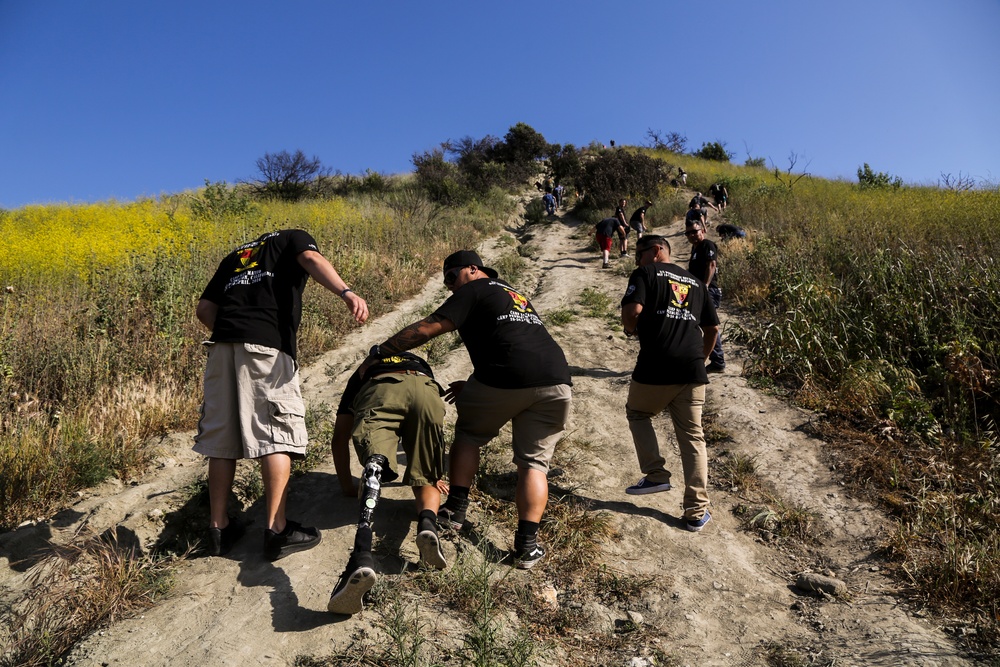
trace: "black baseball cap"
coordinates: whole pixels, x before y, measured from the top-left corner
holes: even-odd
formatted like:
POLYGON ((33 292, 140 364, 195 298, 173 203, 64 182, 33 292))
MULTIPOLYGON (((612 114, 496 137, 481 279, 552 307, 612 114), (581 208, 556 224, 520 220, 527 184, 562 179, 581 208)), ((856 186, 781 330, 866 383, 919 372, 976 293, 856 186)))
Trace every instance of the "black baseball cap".
POLYGON ((460 250, 450 255, 444 260, 443 271, 445 273, 452 269, 459 267, 472 266, 476 266, 491 278, 498 278, 498 273, 494 269, 485 267, 481 258, 475 251, 469 250, 460 250))

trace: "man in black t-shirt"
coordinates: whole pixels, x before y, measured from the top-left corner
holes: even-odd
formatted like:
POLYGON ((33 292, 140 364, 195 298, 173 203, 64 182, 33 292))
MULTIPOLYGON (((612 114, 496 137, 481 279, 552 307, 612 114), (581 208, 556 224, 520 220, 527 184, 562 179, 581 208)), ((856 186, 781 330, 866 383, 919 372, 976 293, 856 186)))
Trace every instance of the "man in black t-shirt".
MULTIPOLYGON (((686 229, 685 236, 692 245, 688 269, 692 274, 704 283, 707 287, 713 306, 718 309, 721 302, 722 291, 718 284, 718 248, 714 242, 706 238, 703 226, 699 224, 695 224, 686 229)), ((707 372, 712 373, 719 373, 724 372, 726 364, 722 347, 721 332, 716 338, 715 346, 709 357, 707 372)))
POLYGON ((700 531, 709 520, 707 489, 707 457, 701 419, 707 381, 705 361, 713 347, 719 321, 704 284, 684 269, 670 262, 670 244, 663 236, 647 235, 637 243, 636 260, 638 267, 631 275, 622 302, 622 322, 626 335, 639 337, 640 350, 630 385, 626 414, 641 469, 645 476, 625 492, 637 495, 671 490, 670 474, 661 455, 652 419, 665 409, 669 410, 678 442, 685 479, 683 510, 687 530, 700 531))
POLYGON ((686 229, 690 229, 691 226, 695 224, 707 225, 707 220, 705 212, 698 202, 693 202, 693 206, 685 213, 685 225, 686 229))
POLYGON ((653 203, 651 200, 646 200, 644 205, 634 212, 629 220, 629 226, 637 232, 638 239, 641 239, 646 230, 645 221, 645 215, 647 210, 653 203))
POLYGON ((362 324, 368 317, 367 302, 353 293, 330 263, 319 253, 314 239, 303 230, 282 230, 266 234, 237 248, 223 259, 197 304, 196 316, 211 331, 206 362, 204 400, 194 450, 209 458, 208 482, 210 503, 209 552, 213 555, 225 554, 242 534, 244 529, 228 515, 227 505, 238 458, 259 459, 265 494, 264 555, 271 561, 319 544, 320 533, 285 518, 285 505, 292 458, 303 458, 307 444, 303 406, 298 380, 296 336, 301 316, 301 296, 309 276, 342 298, 356 321, 362 324))
POLYGON ((571 395, 571 377, 564 353, 547 331, 530 301, 488 268, 474 251, 463 250, 446 257, 443 268, 444 282, 453 295, 431 315, 405 328, 372 350, 382 356, 412 349, 443 333, 457 330, 470 355, 474 370, 468 381, 452 382, 445 393, 445 399, 456 404, 458 418, 450 454, 450 494, 438 514, 438 523, 458 530, 464 525, 470 487, 479 468, 480 449, 496 436, 503 425, 512 422, 512 447, 518 475, 516 499, 519 520, 514 542, 514 557, 517 568, 530 568, 543 558, 546 550, 537 541, 537 532, 548 500, 547 473, 551 457, 569 414, 571 395))
POLYGON ((361 372, 360 368, 349 379, 338 408, 331 445, 335 467, 344 495, 362 499, 353 552, 328 604, 329 612, 354 615, 363 609, 362 598, 377 580, 372 549, 374 517, 382 484, 397 479, 396 462, 397 447, 401 444, 407 461, 401 482, 411 486, 415 499, 418 523, 416 540, 422 563, 437 569, 447 568, 447 561, 441 549, 436 526, 441 493, 448 486, 443 482, 445 449, 443 431, 445 407, 441 397, 443 392, 434 379, 432 370, 425 360, 407 352, 379 356, 361 372), (350 469, 349 443, 352 439, 363 469, 359 493, 350 469))

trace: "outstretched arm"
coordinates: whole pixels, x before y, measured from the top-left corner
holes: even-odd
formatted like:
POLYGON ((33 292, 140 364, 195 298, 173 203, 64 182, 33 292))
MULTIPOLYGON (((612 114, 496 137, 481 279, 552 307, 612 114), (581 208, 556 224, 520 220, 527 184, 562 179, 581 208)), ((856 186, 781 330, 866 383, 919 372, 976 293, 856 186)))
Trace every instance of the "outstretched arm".
POLYGON ((422 345, 431 339, 442 334, 455 330, 456 328, 452 321, 444 317, 433 314, 402 329, 379 346, 383 354, 387 353, 391 354, 406 351, 422 345))
POLYGON ((341 297, 354 318, 358 323, 363 323, 368 319, 369 313, 366 301, 351 290, 332 265, 323 255, 316 251, 306 250, 298 255, 297 260, 304 270, 322 286, 341 297))

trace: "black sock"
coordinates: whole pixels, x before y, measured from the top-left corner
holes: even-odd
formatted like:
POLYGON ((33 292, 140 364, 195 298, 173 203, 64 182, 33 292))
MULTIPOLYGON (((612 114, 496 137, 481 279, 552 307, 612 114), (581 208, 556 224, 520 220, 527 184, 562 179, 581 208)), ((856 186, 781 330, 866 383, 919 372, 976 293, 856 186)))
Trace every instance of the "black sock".
POLYGON ((451 510, 463 511, 468 507, 470 487, 451 486, 445 506, 451 510))
POLYGON ((433 511, 425 509, 419 512, 418 517, 418 532, 429 530, 436 532, 436 515, 433 511))
POLYGON ((536 540, 540 524, 537 522, 532 522, 524 520, 518 520, 517 534, 525 539, 536 540))
POLYGON ((373 531, 370 525, 364 524, 358 527, 355 539, 354 550, 356 552, 361 552, 365 551, 370 552, 372 549, 373 535, 373 531))

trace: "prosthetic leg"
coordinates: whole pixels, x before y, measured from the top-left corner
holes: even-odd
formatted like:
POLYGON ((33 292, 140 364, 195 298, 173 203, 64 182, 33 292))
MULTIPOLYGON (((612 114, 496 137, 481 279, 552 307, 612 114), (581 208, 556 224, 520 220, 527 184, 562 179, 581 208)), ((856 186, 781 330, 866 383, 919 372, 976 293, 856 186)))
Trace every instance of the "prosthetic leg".
POLYGON ((372 527, 374 514, 380 497, 382 472, 389 464, 387 457, 375 454, 369 457, 365 462, 359 489, 360 511, 354 549, 347 566, 331 596, 327 607, 330 612, 348 615, 361 612, 363 608, 362 598, 373 586, 377 578, 371 553, 373 537, 372 527))
POLYGON ((388 465, 388 459, 384 456, 375 453, 366 460, 359 490, 359 494, 361 502, 359 522, 359 529, 366 526, 370 529, 373 522, 374 511, 377 506, 381 491, 381 482, 382 472, 388 465))

